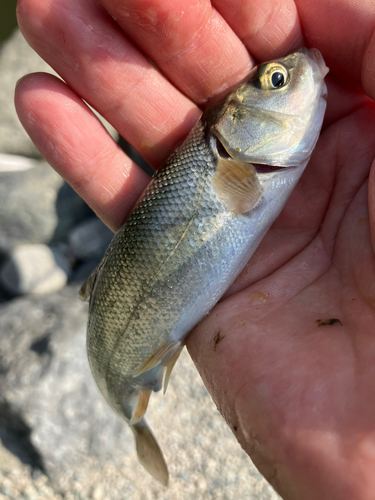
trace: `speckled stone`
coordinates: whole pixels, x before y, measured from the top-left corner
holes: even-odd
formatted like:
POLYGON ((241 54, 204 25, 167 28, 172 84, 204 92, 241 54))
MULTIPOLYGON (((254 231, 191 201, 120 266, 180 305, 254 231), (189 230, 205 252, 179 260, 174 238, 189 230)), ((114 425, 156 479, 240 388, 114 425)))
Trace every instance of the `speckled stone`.
MULTIPOLYGON (((78 286, 69 286, 60 292, 47 296, 42 300, 31 297, 20 298, 0 307, 0 406, 3 410, 3 423, 9 433, 23 425, 23 446, 43 467, 42 476, 34 480, 24 467, 20 473, 21 480, 37 491, 39 500, 47 497, 34 486, 38 480, 39 489, 46 474, 50 479, 45 484, 46 491, 53 491, 54 495, 63 494, 65 500, 87 499, 136 500, 235 500, 275 500, 279 498, 256 470, 221 417, 202 383, 187 353, 183 352, 172 375, 166 396, 159 393, 151 398, 148 413, 148 420, 164 452, 170 471, 170 484, 167 489, 157 483, 137 461, 132 433, 123 421, 113 413, 101 396, 91 376, 86 356, 85 339, 87 305, 77 300, 78 286)), ((15 471, 14 467, 5 485, 19 493, 15 471)), ((51 500, 60 497, 51 495, 51 500)))
POLYGON ((54 244, 67 239, 69 233, 74 226, 93 213, 85 203, 44 160, 34 162, 30 169, 17 171, 0 171, 0 252, 7 253, 19 244, 32 243, 54 244))
POLYGON ((18 295, 29 294, 40 295, 54 292, 61 289, 67 284, 71 269, 70 261, 59 248, 52 248, 42 244, 26 244, 15 247, 10 253, 8 258, 4 263, 0 271, 0 280, 5 289, 11 293, 18 295))
POLYGON ((100 258, 104 253, 113 237, 113 232, 99 219, 95 217, 84 221, 71 230, 68 240, 70 249, 73 255, 78 259, 85 259, 100 258))

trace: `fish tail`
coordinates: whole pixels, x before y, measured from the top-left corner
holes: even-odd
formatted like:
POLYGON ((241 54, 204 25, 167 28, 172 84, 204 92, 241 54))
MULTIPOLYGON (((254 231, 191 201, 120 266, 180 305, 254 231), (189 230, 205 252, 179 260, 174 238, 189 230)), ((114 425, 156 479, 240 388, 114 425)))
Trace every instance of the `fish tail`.
POLYGON ((167 466, 162 452, 152 432, 144 418, 143 418, 136 423, 130 426, 134 434, 136 442, 136 448, 139 460, 145 469, 156 479, 161 482, 164 486, 168 486, 169 475, 167 466))

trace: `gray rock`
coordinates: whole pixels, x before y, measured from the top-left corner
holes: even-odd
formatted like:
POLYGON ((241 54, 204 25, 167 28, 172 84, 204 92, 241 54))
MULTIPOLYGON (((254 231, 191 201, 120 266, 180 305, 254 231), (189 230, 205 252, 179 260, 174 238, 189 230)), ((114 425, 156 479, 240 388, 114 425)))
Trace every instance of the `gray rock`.
MULTIPOLYGON (((14 89, 17 81, 23 76, 28 73, 37 72, 45 72, 55 74, 51 67, 46 63, 32 50, 23 37, 19 30, 15 30, 11 37, 1 45, 0 52, 0 108, 1 112, 0 129, 0 153, 8 153, 33 157, 38 158, 40 154, 24 130, 18 119, 14 106, 14 89)), ((100 118, 112 136, 117 140, 118 136, 117 132, 104 120, 100 118)))
POLYGON ((29 170, 37 165, 34 159, 23 156, 18 155, 6 154, 0 154, 0 172, 17 172, 29 170))
POLYGON ((54 213, 56 218, 56 223, 53 235, 49 243, 55 245, 61 242, 66 242, 68 238, 69 233, 75 225, 79 224, 83 220, 93 215, 92 211, 88 206, 66 182, 62 182, 61 186, 58 191, 56 196, 55 209, 54 213))
POLYGON ((27 243, 50 243, 55 244, 59 241, 66 239, 68 234, 72 227, 92 213, 85 203, 79 197, 45 161, 34 162, 33 167, 23 171, 0 172, 0 252, 6 253, 18 244, 27 243))
POLYGON ((16 295, 31 294, 37 295, 55 292, 61 289, 67 284, 71 269, 70 261, 60 249, 51 247, 41 244, 26 244, 15 247, 10 253, 8 258, 0 269, 0 278, 3 285, 7 291, 16 295))
MULTIPOLYGON (((102 258, 94 258, 83 262, 75 268, 72 276, 70 281, 75 282, 82 283, 87 280, 96 267, 100 264, 102 258)), ((0 298, 1 301, 1 295, 0 298)))
MULTIPOLYGON (((170 469, 171 481, 168 489, 163 488, 144 471, 137 461, 132 434, 122 420, 112 412, 99 393, 91 376, 85 352, 85 328, 88 305, 77 300, 78 286, 69 286, 60 292, 47 296, 42 300, 31 297, 19 298, 0 307, 0 423, 5 434, 12 435, 29 459, 22 458, 24 463, 31 463, 42 472, 38 479, 28 478, 31 485, 47 474, 52 482, 54 492, 64 494, 66 499, 84 499, 139 500, 143 499, 184 500, 203 498, 207 500, 222 499, 277 500, 277 496, 256 471, 217 411, 200 380, 187 354, 183 353, 174 371, 166 397, 159 394, 153 396, 148 413, 148 419, 164 451, 170 469)), ((16 476, 12 473, 6 476, 8 490, 18 491, 16 476)), ((9 448, 9 439, 3 443, 13 454, 18 447, 9 448)))
POLYGON ((14 298, 14 296, 15 295, 11 294, 1 287, 0 288, 0 304, 1 304, 10 300, 14 298))
POLYGON ((14 106, 14 90, 17 80, 27 73, 35 71, 48 71, 48 67, 38 56, 34 55, 33 51, 27 44, 19 31, 16 29, 12 36, 1 46, 0 55, 0 108, 1 112, 0 129, 0 152, 18 154, 35 157, 41 156, 24 130, 18 119, 14 106))
MULTIPOLYGON (((32 298, 15 300, 3 307, 0 312, 0 356, 1 404, 4 426, 8 432, 23 430, 25 434, 29 433, 28 452, 33 451, 35 465, 42 468, 58 483, 61 476, 73 477, 75 465, 90 452, 104 457, 111 444, 115 446, 116 427, 123 427, 109 411, 109 421, 104 417, 101 405, 102 401, 92 380, 85 353, 85 332, 87 317, 87 305, 78 300, 78 289, 68 287, 60 293, 46 297, 43 302, 32 298), (91 420, 100 429, 102 424, 107 424, 103 431, 92 434, 91 420), (110 434, 106 440, 107 428, 110 434), (93 419, 93 409, 97 410, 93 419), (99 402, 99 409, 95 408, 99 402)), ((106 410, 104 401, 102 407, 106 410)))
POLYGON ((84 221, 74 228, 71 231, 68 239, 69 247, 73 255, 78 259, 85 259, 98 258, 102 257, 105 251, 113 237, 113 233, 99 218, 91 218, 84 221))

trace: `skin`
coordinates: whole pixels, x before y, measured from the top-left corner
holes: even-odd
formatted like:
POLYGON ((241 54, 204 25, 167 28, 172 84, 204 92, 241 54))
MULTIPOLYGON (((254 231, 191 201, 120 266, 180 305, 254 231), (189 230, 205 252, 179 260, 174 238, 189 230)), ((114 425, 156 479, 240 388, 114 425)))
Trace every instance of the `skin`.
POLYGON ((375 154, 375 79, 375 5, 369 0, 167 0, 19 0, 17 12, 20 28, 31 46, 59 73, 67 84, 44 74, 28 75, 17 84, 16 107, 22 123, 43 155, 112 229, 116 229, 147 183, 147 176, 119 149, 81 99, 98 110, 157 169, 180 140, 188 133, 208 98, 217 97, 246 75, 255 61, 278 57, 302 45, 319 48, 331 70, 328 81, 329 97, 325 127, 307 170, 283 211, 252 259, 222 300, 188 338, 188 348, 214 400, 244 449, 284 499, 366 500, 375 498, 375 431, 375 170, 372 166, 375 154), (148 61, 149 57, 168 78, 164 79, 148 61))

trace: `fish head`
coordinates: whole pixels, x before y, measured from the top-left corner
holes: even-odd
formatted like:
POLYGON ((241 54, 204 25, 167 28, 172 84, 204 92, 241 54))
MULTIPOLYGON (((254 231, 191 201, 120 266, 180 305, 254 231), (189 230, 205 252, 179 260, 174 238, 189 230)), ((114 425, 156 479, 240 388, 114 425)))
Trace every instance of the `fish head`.
POLYGON ((204 114, 211 138, 217 142, 216 147, 218 155, 249 163, 280 167, 305 166, 318 139, 326 106, 327 91, 324 78, 328 70, 318 49, 307 49, 303 48, 285 57, 261 64, 252 70, 248 78, 204 114))

